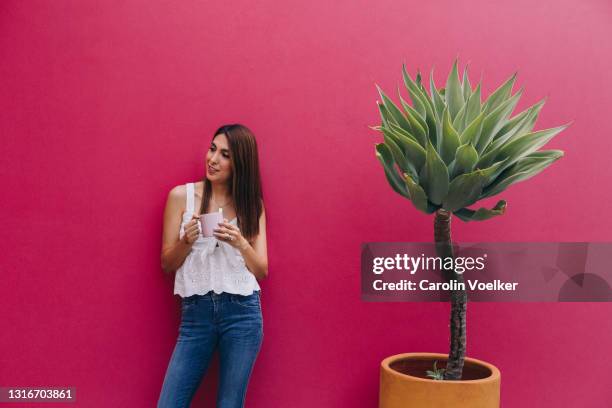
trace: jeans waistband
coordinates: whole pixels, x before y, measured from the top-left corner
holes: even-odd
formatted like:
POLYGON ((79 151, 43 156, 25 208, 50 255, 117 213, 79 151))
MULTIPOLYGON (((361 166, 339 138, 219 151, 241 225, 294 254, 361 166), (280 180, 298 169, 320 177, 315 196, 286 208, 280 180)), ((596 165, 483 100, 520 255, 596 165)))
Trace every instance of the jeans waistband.
MULTIPOLYGON (((205 294, 204 295, 196 294, 186 297, 186 299, 199 298, 208 298, 218 300, 228 299, 232 297, 233 296, 243 296, 241 295, 231 293, 223 292, 222 292, 218 294, 211 290, 205 294)), ((259 296, 260 295, 260 291, 253 291, 252 295, 253 295, 259 296)), ((251 295, 247 295, 247 296, 251 296, 251 295)))

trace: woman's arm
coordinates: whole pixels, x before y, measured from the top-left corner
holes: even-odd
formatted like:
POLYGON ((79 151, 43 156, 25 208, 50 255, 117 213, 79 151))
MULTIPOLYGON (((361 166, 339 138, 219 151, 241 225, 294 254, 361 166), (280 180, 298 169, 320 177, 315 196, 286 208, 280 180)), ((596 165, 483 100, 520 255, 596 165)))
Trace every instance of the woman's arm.
POLYGON ((163 232, 161 256, 161 265, 162 269, 165 273, 169 273, 178 269, 183 263, 191 250, 192 245, 179 238, 179 231, 181 223, 181 217, 184 210, 183 206, 186 196, 185 188, 182 184, 173 188, 169 193, 164 213, 163 226, 163 232))
POLYGON ((246 242, 238 248, 240 251, 245 261, 247 268, 254 274, 257 279, 265 279, 268 275, 268 262, 267 253, 266 230, 265 208, 262 207, 262 213, 259 222, 259 233, 253 242, 249 243, 245 238, 244 242, 246 242))

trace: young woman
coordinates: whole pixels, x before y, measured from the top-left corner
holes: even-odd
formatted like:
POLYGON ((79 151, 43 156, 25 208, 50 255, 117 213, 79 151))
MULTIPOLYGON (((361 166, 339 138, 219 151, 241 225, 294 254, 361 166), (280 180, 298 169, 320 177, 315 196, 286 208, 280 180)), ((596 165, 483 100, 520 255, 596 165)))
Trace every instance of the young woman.
POLYGON ((206 175, 203 181, 177 186, 170 191, 165 209, 161 261, 163 272, 176 271, 174 290, 182 299, 182 313, 178 339, 168 366, 157 407, 188 407, 201 381, 214 351, 218 349, 220 360, 220 372, 217 408, 243 408, 248 383, 263 337, 263 324, 260 302, 260 288, 257 281, 268 275, 265 214, 263 205, 256 140, 248 128, 238 124, 220 127, 215 133, 206 156, 206 175), (214 237, 204 237, 199 226, 200 214, 218 212, 220 208, 225 219, 214 231, 214 237))

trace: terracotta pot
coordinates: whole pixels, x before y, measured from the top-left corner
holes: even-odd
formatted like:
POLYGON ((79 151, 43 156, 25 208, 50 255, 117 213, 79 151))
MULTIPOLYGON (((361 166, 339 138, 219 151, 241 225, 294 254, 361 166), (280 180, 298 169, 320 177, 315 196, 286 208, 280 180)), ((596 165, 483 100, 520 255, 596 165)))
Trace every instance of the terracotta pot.
POLYGON ((463 379, 459 381, 442 381, 424 378, 426 370, 432 370, 434 361, 438 361, 437 368, 445 368, 448 356, 444 354, 426 353, 407 353, 388 357, 382 361, 380 383, 379 408, 444 408, 448 407, 457 408, 499 408, 500 400, 500 371, 494 366, 482 361, 466 357, 463 373, 463 379))

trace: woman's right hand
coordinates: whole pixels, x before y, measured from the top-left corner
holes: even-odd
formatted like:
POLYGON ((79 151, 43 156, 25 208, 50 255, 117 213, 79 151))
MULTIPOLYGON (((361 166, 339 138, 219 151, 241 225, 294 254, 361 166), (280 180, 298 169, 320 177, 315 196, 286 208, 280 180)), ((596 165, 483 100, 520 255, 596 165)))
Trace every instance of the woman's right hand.
POLYGON ((191 219, 184 227, 184 233, 183 240, 186 244, 191 245, 197 240, 200 234, 199 223, 200 215, 194 214, 191 219))

